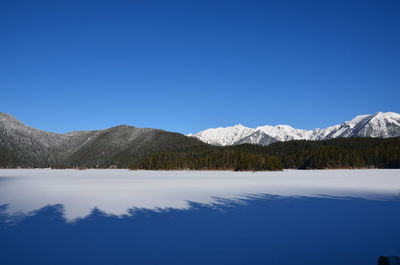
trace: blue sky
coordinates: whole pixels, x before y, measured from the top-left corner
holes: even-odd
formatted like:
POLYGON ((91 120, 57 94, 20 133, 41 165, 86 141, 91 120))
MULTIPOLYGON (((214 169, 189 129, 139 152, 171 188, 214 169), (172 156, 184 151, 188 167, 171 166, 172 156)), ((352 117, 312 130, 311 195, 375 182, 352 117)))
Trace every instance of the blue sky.
POLYGON ((105 128, 120 124, 158 128, 185 133, 196 132, 210 127, 227 126, 239 123, 252 127, 268 124, 289 124, 295 127, 307 129, 327 126, 351 119, 355 115, 386 111, 400 112, 400 1, 330 1, 326 0, 304 1, 124 1, 16 1, 2 1, 0 12, 0 84, 1 100, 0 111, 12 114, 18 119, 34 127, 57 132, 105 128))

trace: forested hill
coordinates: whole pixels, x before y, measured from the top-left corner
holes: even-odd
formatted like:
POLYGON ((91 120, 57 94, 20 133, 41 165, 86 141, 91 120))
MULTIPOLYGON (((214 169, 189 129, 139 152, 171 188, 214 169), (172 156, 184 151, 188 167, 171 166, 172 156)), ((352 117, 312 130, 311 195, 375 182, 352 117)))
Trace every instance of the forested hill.
POLYGON ((282 168, 301 169, 355 168, 400 168, 400 137, 383 139, 375 138, 342 138, 320 141, 309 141, 301 140, 275 143, 265 147, 265 146, 247 144, 224 147, 218 147, 204 146, 204 148, 193 150, 174 152, 158 152, 150 155, 144 159, 131 164, 131 169, 222 169, 245 170, 277 170, 282 168))

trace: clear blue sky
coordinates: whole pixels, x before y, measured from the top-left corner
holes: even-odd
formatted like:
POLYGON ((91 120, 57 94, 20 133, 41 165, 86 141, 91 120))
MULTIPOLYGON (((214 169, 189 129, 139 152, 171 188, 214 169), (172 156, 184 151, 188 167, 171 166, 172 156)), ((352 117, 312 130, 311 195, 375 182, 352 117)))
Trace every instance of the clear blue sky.
POLYGON ((120 124, 158 128, 185 133, 194 132, 211 127, 234 125, 239 123, 252 127, 260 125, 290 124, 295 127, 307 129, 327 126, 351 119, 354 115, 386 111, 400 112, 400 0, 352 1, 322 0, 230 1, 150 1, 82 1, 5 1, 1 2, 0 15, 0 111, 12 114, 18 119, 34 127, 57 132, 105 128, 120 124))

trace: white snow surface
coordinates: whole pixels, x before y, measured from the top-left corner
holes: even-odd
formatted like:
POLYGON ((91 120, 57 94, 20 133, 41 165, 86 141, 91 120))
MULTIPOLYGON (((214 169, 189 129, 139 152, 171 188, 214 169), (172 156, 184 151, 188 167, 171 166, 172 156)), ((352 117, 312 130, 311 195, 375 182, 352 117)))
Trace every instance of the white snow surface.
POLYGON ((265 194, 284 196, 323 196, 354 197, 370 199, 399 199, 400 189, 400 170, 396 169, 334 170, 311 170, 307 171, 293 170, 288 170, 277 172, 241 172, 219 171, 135 171, 114 169, 110 170, 99 169, 85 170, 17 169, 0 169, 0 205, 9 205, 5 213, 12 214, 29 213, 48 205, 62 204, 65 208, 65 218, 70 221, 87 216, 92 209, 96 207, 109 214, 120 215, 127 214, 128 209, 143 208, 155 210, 170 208, 185 209, 189 207, 189 201, 207 204, 222 203, 222 199, 236 200, 246 198, 246 196, 258 196, 265 194))
POLYGON ((303 140, 321 140, 342 137, 377 137, 384 138, 400 136, 400 114, 392 112, 376 112, 378 113, 357 116, 351 120, 338 125, 334 125, 323 129, 306 130, 294 128, 288 125, 280 125, 272 126, 268 125, 251 128, 240 125, 207 129, 198 133, 187 135, 197 138, 202 141, 209 144, 223 146, 243 143, 245 137, 249 143, 258 144, 268 144, 272 141, 267 141, 262 137, 271 137, 276 141, 303 140))

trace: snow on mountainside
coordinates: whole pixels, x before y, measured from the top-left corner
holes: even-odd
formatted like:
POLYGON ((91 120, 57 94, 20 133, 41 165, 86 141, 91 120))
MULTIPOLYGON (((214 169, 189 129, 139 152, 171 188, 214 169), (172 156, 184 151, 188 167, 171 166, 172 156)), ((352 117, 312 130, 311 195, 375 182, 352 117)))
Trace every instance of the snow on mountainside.
POLYGON ((222 127, 209 129, 198 133, 194 135, 187 135, 189 136, 193 136, 206 143, 214 145, 220 145, 224 146, 229 145, 233 145, 254 132, 255 132, 255 129, 249 128, 239 124, 234 126, 228 127, 222 127))
POLYGON ((268 145, 277 141, 302 140, 321 140, 342 137, 373 137, 384 138, 400 136, 400 114, 392 112, 385 113, 379 112, 378 113, 358 116, 349 121, 323 129, 306 130, 296 129, 288 125, 262 126, 255 128, 249 128, 242 125, 237 125, 230 127, 223 127, 204 130, 196 134, 187 135, 197 138, 206 143, 222 146, 246 143, 268 145))
POLYGON ((270 144, 279 141, 275 138, 274 138, 259 130, 256 130, 256 131, 249 135, 243 138, 235 144, 241 144, 248 143, 253 144, 268 145, 270 144))
POLYGON ((313 131, 304 130, 300 129, 296 129, 288 125, 283 125, 271 126, 267 125, 265 126, 261 126, 256 128, 256 130, 259 130, 272 137, 278 140, 279 141, 298 140, 309 139, 312 137, 313 131))
POLYGON ((400 114, 392 112, 383 113, 379 112, 372 115, 363 115, 355 117, 354 119, 348 122, 344 123, 336 130, 327 135, 328 138, 345 137, 373 137, 386 138, 391 137, 400 136, 400 114))

